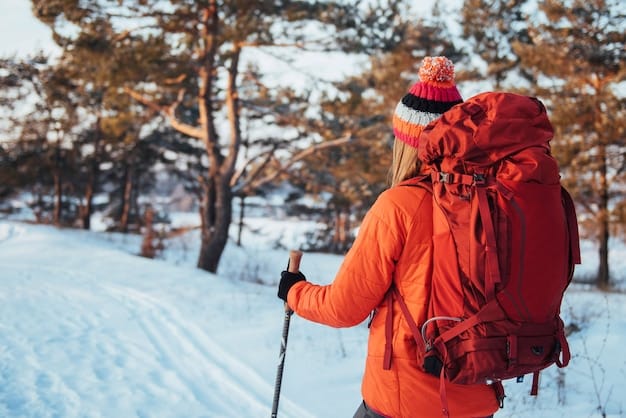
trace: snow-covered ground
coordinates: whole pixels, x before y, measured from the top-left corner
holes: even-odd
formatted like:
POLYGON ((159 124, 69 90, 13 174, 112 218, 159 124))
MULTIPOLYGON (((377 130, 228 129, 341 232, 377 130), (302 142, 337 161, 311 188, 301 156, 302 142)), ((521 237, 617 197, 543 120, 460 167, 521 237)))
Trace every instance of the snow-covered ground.
MULTIPOLYGON (((246 232, 243 249, 229 244, 217 276, 194 268, 198 247, 197 230, 169 242, 161 260, 148 260, 135 255, 139 250, 141 237, 62 229, 0 220, 0 417, 113 417, 118 418, 149 417, 270 417, 283 321, 282 302, 276 298, 276 284, 280 271, 286 267, 288 250, 276 249, 278 243, 292 248, 311 224, 290 220, 247 219, 255 234, 246 232)), ((563 309, 564 319, 573 331, 569 338, 573 360, 563 372, 552 368, 543 373, 538 398, 529 397, 530 379, 520 384, 507 382, 506 406, 496 417, 626 417, 626 295, 622 293, 600 293, 575 284, 567 292, 563 309)), ((351 417, 360 400, 360 383, 367 337, 365 323, 350 329, 333 329, 292 317, 278 417, 351 417)), ((324 283, 331 281, 342 260, 339 256, 306 253, 300 267, 309 280, 324 283)), ((580 275, 595 269, 593 248, 586 245, 580 275)), ((613 246, 614 271, 622 271, 626 258, 624 246, 613 246)))

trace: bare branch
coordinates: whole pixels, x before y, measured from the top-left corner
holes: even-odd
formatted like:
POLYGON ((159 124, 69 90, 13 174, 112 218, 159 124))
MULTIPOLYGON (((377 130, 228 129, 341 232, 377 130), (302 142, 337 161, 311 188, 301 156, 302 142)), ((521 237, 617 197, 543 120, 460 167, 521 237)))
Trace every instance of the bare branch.
POLYGON ((131 32, 130 30, 125 30, 113 38, 113 43, 121 42, 122 41, 126 39, 130 36, 131 32))
POLYGON ((169 85, 182 83, 180 82, 184 81, 187 77, 187 75, 185 74, 180 74, 180 75, 174 78, 168 78, 164 80, 164 84, 169 85))
POLYGON ((259 164, 253 171, 248 174, 248 179, 254 179, 263 168, 265 168, 271 159, 278 146, 277 144, 271 149, 263 152, 255 156, 250 158, 242 164, 241 168, 236 172, 233 175, 230 182, 231 187, 237 191, 242 189, 246 187, 246 183, 242 184, 241 186, 237 187, 239 180, 245 173, 246 168, 254 161, 264 156, 264 161, 259 164))
POLYGON ((237 81, 238 69, 240 55, 242 50, 239 46, 235 46, 232 52, 231 62, 228 68, 227 85, 226 91, 227 99, 227 111, 231 134, 230 143, 227 156, 223 163, 221 170, 225 176, 232 176, 235 166, 241 144, 240 109, 237 81))
POLYGON ((248 190, 257 188, 274 180, 280 175, 287 172, 294 164, 315 153, 321 150, 335 147, 350 143, 354 139, 351 133, 349 136, 334 140, 316 144, 294 155, 280 167, 275 171, 265 176, 258 179, 251 178, 239 186, 238 189, 246 189, 248 190))
POLYGON ((140 93, 125 86, 124 91, 131 96, 131 97, 145 106, 156 112, 165 112, 165 107, 160 105, 155 102, 144 96, 140 93))
POLYGON ((178 96, 176 102, 168 106, 160 105, 154 101, 146 97, 140 93, 125 86, 125 92, 133 98, 145 106, 154 111, 162 114, 167 117, 172 127, 185 135, 195 138, 204 140, 203 131, 199 128, 182 122, 175 117, 175 110, 182 101, 184 94, 184 90, 179 90, 178 96))
POLYGON ((241 42, 237 42, 237 46, 240 48, 249 47, 293 47, 301 49, 305 49, 305 44, 301 42, 287 43, 281 43, 255 42, 243 41, 241 42))

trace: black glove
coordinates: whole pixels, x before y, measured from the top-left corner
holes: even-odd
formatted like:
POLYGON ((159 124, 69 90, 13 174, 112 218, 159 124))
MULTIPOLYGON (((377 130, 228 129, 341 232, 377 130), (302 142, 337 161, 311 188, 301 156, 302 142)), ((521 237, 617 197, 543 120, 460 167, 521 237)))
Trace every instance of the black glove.
POLYGON ((300 281, 306 280, 305 276, 300 272, 296 273, 292 273, 287 271, 281 271, 281 279, 279 283, 278 293, 278 297, 286 302, 287 302, 287 296, 290 289, 294 284, 300 281))

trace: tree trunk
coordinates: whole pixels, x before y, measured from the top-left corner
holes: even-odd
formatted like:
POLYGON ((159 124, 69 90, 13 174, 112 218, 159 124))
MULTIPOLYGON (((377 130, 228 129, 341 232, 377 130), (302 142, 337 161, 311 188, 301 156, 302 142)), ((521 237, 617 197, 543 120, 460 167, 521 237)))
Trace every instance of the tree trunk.
MULTIPOLYGON (((231 136, 226 157, 222 155, 218 145, 212 110, 212 98, 210 94, 214 85, 209 71, 204 76, 204 87, 201 91, 200 107, 202 124, 206 133, 206 147, 209 160, 208 178, 204 189, 203 204, 201 205, 202 229, 201 247, 198 262, 198 267, 213 273, 217 272, 220 259, 228 239, 228 235, 232 219, 232 203, 233 197, 230 182, 233 175, 241 142, 241 136, 239 116, 239 103, 237 91, 237 80, 239 56, 241 51, 240 46, 235 45, 233 51, 228 71, 228 76, 226 92, 226 104, 231 136)), ((213 9, 207 16, 213 15, 212 30, 217 31, 216 3, 211 1, 213 9)), ((212 68, 214 63, 211 57, 206 68, 212 68)), ((215 43, 215 31, 210 38, 215 43)))
POLYGON ((240 197, 239 212, 238 229, 237 240, 236 245, 241 247, 242 243, 242 234, 244 226, 245 206, 245 195, 241 195, 240 197))
POLYGON ((40 224, 44 222, 45 218, 45 214, 44 201, 42 194, 42 192, 39 187, 36 187, 35 193, 37 197, 36 202, 33 206, 33 211, 36 219, 36 223, 40 224))
POLYGON ((598 287, 604 289, 608 289, 610 285, 609 256, 608 254, 610 233, 609 226, 609 195, 607 177, 606 147, 601 144, 599 153, 600 163, 600 197, 599 220, 599 233, 598 237, 599 247, 599 262, 597 278, 598 287))
POLYGON ((344 240, 344 233, 343 235, 344 227, 344 221, 343 214, 341 210, 334 210, 334 231, 331 245, 333 253, 338 253, 342 251, 342 247, 344 240))
POLYGON ((209 185, 206 187, 200 210, 201 222, 201 247, 197 267, 212 273, 216 273, 220 259, 227 242, 229 229, 232 219, 232 193, 229 183, 227 179, 217 178, 209 181, 209 185))
POLYGON ((57 140, 55 148, 54 161, 52 171, 54 186, 55 200, 54 198, 53 221, 54 226, 60 226, 62 218, 62 203, 63 199, 62 180, 62 166, 61 153, 59 141, 59 134, 57 131, 57 140))
POLYGON ((55 194, 55 199, 53 215, 53 223, 56 227, 61 225, 62 209, 62 187, 61 174, 59 169, 55 169, 53 173, 54 188, 55 194))
POLYGON ((82 228, 86 230, 90 230, 90 220, 93 210, 93 199, 95 192, 95 186, 98 180, 99 175, 100 147, 101 136, 100 123, 100 117, 98 117, 96 121, 94 144, 94 151, 89 171, 85 194, 85 204, 81 216, 82 228))
POLYGON ((141 247, 141 251, 140 256, 153 259, 156 255, 156 249, 154 243, 155 236, 153 224, 154 218, 154 213, 153 209, 149 205, 146 209, 144 216, 144 226, 143 239, 141 247))
POLYGON ((130 215, 130 211, 132 199, 133 184, 132 179, 132 174, 128 164, 126 162, 125 166, 124 177, 124 184, 122 198, 122 204, 120 217, 119 224, 119 228, 120 232, 127 233, 130 215))
POLYGON ((599 245, 599 262, 597 278, 598 282, 598 287, 604 289, 608 289, 610 286, 609 270, 608 251, 609 234, 608 227, 608 222, 602 220, 600 224, 599 245))
POLYGON ((337 209, 334 213, 334 231, 331 246, 332 251, 336 253, 344 253, 348 249, 350 237, 349 233, 350 227, 350 211, 348 207, 347 209, 337 209))
POLYGON ((92 204, 93 206, 93 201, 94 189, 93 180, 90 178, 86 186, 85 197, 85 204, 82 209, 81 218, 82 228, 86 230, 90 230, 90 219, 93 209, 92 204))
POLYGON ((199 119, 203 137, 202 137, 209 161, 208 174, 202 185, 202 194, 200 207, 201 227, 201 246, 197 266, 199 268, 215 273, 225 244, 221 244, 220 236, 224 227, 219 221, 226 217, 220 212, 223 208, 218 201, 224 195, 218 190, 222 187, 219 175, 219 170, 223 160, 219 147, 217 133, 214 125, 213 106, 213 96, 215 65, 215 58, 217 50, 218 18, 216 0, 211 0, 208 7, 204 9, 202 17, 202 36, 205 41, 201 50, 202 64, 198 72, 200 82, 198 98, 199 119))

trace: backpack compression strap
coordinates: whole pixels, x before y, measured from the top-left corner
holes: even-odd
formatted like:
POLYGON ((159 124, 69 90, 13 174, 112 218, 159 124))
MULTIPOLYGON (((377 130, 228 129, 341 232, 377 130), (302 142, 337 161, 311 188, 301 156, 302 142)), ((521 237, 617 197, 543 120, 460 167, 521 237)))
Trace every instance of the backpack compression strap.
MULTIPOLYGON (((388 307, 386 322, 386 331, 385 329, 386 340, 384 360, 384 369, 389 370, 391 366, 391 345, 393 322, 392 312, 393 308, 393 299, 397 300, 399 305, 416 343, 418 353, 426 353, 426 343, 404 300, 396 286, 392 285, 386 296, 388 307)), ((445 385, 446 378, 444 365, 441 369, 439 378, 440 392, 440 397, 442 408, 442 413, 444 417, 449 417, 449 412, 447 396, 445 385)), ((503 408, 505 393, 503 385, 499 380, 491 384, 500 407, 503 408)), ((479 322, 478 317, 473 320, 479 322)))
POLYGON ((476 193, 481 220, 485 234, 486 242, 485 250, 487 259, 485 276, 485 299, 488 301, 494 299, 496 286, 501 283, 501 276, 499 268, 497 243, 496 242, 496 236, 492 218, 491 219, 489 203, 487 197, 487 189, 484 178, 476 181, 476 193))
POLYGON ((493 178, 487 178, 484 174, 476 173, 472 175, 457 173, 449 173, 433 171, 431 177, 433 183, 454 184, 461 184, 470 187, 473 192, 472 194, 476 200, 485 236, 486 244, 485 248, 486 254, 485 289, 485 299, 490 300, 494 299, 496 286, 501 283, 501 274, 499 266, 495 228, 494 227, 487 195, 487 189, 495 190, 504 197, 510 199, 510 193, 493 178))

